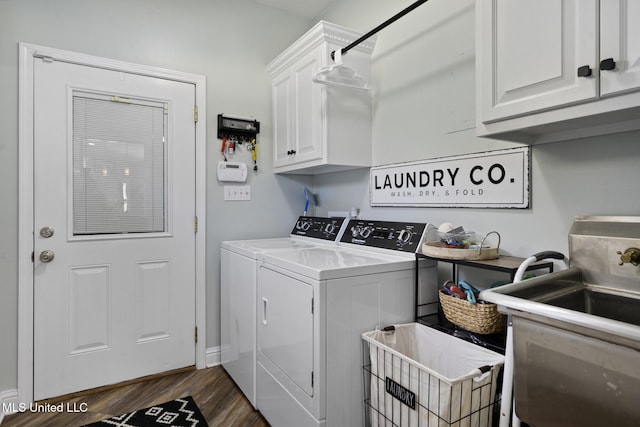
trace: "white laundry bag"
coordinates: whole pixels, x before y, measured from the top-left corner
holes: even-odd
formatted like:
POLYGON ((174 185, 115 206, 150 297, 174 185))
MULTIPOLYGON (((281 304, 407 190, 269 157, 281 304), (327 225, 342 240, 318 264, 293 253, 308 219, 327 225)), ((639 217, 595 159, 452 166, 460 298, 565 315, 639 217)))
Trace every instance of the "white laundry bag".
POLYGON ((394 330, 377 330, 363 333, 362 337, 368 350, 370 366, 365 366, 365 375, 370 374, 370 381, 365 387, 365 404, 369 411, 370 425, 377 427, 403 426, 407 427, 490 427, 492 422, 498 375, 504 362, 504 356, 421 324, 412 323, 386 328, 394 330))

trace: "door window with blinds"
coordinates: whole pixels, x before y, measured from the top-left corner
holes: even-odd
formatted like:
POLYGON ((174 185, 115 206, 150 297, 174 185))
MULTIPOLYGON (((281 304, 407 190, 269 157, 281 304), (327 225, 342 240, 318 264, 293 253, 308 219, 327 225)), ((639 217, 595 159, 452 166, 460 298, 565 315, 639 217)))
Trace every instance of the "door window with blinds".
POLYGON ((167 231, 166 184, 167 180, 166 139, 167 129, 166 104, 74 91, 72 108, 73 198, 73 234, 77 236, 140 233, 154 233, 167 231))

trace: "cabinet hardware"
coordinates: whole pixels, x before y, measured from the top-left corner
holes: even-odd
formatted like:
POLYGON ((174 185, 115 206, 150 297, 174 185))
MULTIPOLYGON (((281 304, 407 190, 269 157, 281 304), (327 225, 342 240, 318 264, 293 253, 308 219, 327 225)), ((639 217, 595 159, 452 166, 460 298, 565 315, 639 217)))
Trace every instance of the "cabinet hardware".
POLYGON ((585 65, 580 67, 577 69, 577 76, 580 77, 588 77, 592 75, 592 70, 590 66, 589 65, 585 65))
POLYGON ((288 150, 287 153, 287 155, 292 155, 296 154, 296 150, 288 150))
POLYGON ((616 62, 611 58, 606 58, 600 62, 600 70, 611 71, 609 70, 614 70, 616 66, 616 62))

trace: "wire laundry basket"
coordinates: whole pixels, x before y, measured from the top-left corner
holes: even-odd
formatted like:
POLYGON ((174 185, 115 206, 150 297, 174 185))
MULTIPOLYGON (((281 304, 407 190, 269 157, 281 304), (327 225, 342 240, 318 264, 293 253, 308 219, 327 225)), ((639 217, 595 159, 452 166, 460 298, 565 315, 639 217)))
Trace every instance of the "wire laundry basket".
POLYGON ((499 398, 497 392, 500 372, 504 360, 503 356, 420 324, 396 325, 390 336, 388 331, 371 331, 363 334, 363 357, 364 417, 366 426, 381 427, 491 427, 498 420, 499 398), (469 371, 468 366, 482 365, 481 371, 474 369, 462 375, 453 373, 459 367, 446 365, 454 365, 462 362, 461 369, 469 371))

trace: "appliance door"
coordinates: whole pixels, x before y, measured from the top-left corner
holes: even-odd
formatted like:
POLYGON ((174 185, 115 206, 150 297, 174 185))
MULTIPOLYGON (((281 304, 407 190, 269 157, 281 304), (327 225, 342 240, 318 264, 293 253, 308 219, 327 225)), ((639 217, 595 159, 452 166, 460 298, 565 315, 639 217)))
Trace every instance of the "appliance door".
POLYGON ((313 299, 313 287, 309 284, 262 266, 259 271, 258 286, 258 351, 282 372, 293 383, 309 396, 313 396, 314 338, 313 299))
POLYGON ((222 248, 221 253, 221 362, 223 366, 239 387, 253 406, 256 407, 255 383, 256 355, 256 312, 255 308, 256 294, 256 260, 222 248))

